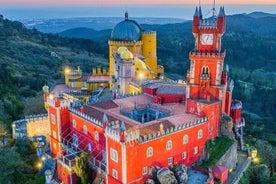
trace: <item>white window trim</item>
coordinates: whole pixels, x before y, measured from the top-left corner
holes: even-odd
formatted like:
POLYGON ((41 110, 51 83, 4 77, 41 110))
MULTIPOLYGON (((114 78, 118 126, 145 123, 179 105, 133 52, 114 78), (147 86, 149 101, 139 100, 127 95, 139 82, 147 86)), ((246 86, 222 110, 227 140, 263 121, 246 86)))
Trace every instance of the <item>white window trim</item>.
POLYGON ((153 155, 153 148, 152 147, 148 147, 147 150, 147 158, 150 157, 154 156, 153 155))
POLYGON ((55 130, 52 131, 53 138, 57 139, 55 138, 57 138, 57 134, 55 130))
POLYGON ((72 121, 73 128, 76 128, 77 124, 76 120, 74 118, 72 121))
POLYGON ((189 137, 186 133, 183 137, 183 144, 188 144, 189 140, 189 137))
POLYGON ((99 141, 99 134, 96 130, 94 133, 95 140, 99 141))
POLYGON ((112 169, 112 176, 117 179, 118 179, 118 171, 116 169, 112 169))
POLYGON ((86 125, 83 125, 83 133, 86 134, 88 133, 88 130, 86 125))
POLYGON ((54 118, 56 118, 54 114, 51 113, 51 122, 52 124, 56 124, 56 119, 54 118))
POLYGON ((115 149, 111 148, 110 149, 110 156, 111 160, 116 161, 114 162, 118 162, 118 153, 115 149))
POLYGON ((168 160, 168 165, 172 165, 173 163, 173 157, 169 157, 168 160))
POLYGON ((185 160, 187 159, 187 152, 185 150, 182 154, 182 159, 185 160))
POLYGON ((194 155, 198 154, 198 148, 199 150, 198 146, 195 146, 194 149, 194 155))
POLYGON ((142 175, 146 175, 147 173, 147 167, 143 167, 142 171, 142 175))
POLYGON ((203 137, 203 130, 201 129, 199 130, 198 131, 198 137, 197 135, 198 139, 204 138, 203 137))
POLYGON ((170 139, 169 141, 167 141, 166 145, 166 149, 167 151, 172 149, 172 145, 173 147, 172 142, 170 139))

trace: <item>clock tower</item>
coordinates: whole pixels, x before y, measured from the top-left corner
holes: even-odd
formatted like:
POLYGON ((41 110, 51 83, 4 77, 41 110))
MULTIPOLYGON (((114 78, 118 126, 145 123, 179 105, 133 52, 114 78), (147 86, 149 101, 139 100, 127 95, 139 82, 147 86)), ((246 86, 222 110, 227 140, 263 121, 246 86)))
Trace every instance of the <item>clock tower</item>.
POLYGON ((187 73, 187 98, 192 99, 199 99, 209 101, 221 101, 221 106, 222 112, 229 114, 231 101, 228 96, 227 91, 232 91, 232 90, 227 83, 227 71, 224 71, 224 64, 225 52, 222 48, 222 44, 221 40, 223 35, 225 31, 225 14, 224 7, 221 7, 218 15, 215 15, 215 12, 213 8, 213 15, 208 18, 202 18, 202 12, 200 5, 198 9, 197 7, 193 18, 193 23, 192 32, 195 39, 195 46, 193 50, 189 53, 190 65, 190 69, 187 73))

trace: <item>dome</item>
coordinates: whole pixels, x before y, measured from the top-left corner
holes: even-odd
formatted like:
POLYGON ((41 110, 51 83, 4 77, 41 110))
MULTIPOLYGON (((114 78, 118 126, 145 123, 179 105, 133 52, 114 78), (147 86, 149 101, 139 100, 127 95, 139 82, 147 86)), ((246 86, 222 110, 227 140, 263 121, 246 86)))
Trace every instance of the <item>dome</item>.
POLYGON ((127 13, 126 13, 124 22, 122 21, 116 25, 112 31, 111 36, 111 40, 118 41, 132 41, 139 40, 141 39, 141 35, 142 29, 140 25, 135 21, 131 20, 128 19, 128 17, 127 13))
POLYGON ((125 51, 128 50, 126 47, 119 47, 117 50, 117 54, 120 54, 125 51))
POLYGON ((133 59, 133 55, 129 50, 125 50, 120 53, 120 58, 124 60, 128 60, 133 59))

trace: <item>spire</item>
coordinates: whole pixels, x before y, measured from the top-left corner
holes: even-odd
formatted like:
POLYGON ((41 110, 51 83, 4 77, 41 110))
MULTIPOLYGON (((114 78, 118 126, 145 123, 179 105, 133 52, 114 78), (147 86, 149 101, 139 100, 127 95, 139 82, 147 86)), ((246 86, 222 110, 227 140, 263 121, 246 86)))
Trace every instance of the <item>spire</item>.
POLYGON ((225 16, 225 11, 223 6, 222 9, 223 16, 225 16))
POLYGON ((102 120, 102 122, 108 123, 108 119, 106 113, 104 113, 102 120))
POLYGON ((221 6, 219 12, 218 17, 223 17, 223 8, 221 6))
POLYGON ((199 16, 202 20, 202 13, 201 6, 199 6, 199 16))
POLYGON ((125 20, 128 20, 128 12, 126 10, 125 15, 125 20))
POLYGON ((199 17, 199 14, 197 6, 194 14, 194 17, 199 17))
POLYGON ((125 124, 122 120, 122 122, 120 126, 120 131, 125 131, 126 129, 125 124))

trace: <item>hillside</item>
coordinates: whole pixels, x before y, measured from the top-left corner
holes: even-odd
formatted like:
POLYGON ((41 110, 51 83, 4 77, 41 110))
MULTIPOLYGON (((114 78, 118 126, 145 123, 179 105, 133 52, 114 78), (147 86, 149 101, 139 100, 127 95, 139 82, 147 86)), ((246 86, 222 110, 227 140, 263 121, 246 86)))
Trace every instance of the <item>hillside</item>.
POLYGON ((34 29, 30 30, 25 28, 25 27, 22 23, 5 19, 1 15, 0 20, 0 82, 0 121, 2 122, 8 123, 16 119, 25 114, 36 113, 43 112, 42 99, 38 92, 41 91, 42 86, 46 84, 50 86, 59 81, 62 77, 62 71, 64 67, 68 65, 73 66, 80 66, 87 73, 91 72, 92 67, 101 66, 106 66, 107 62, 100 46, 91 40, 62 38, 57 35, 47 34, 43 34, 34 29))

